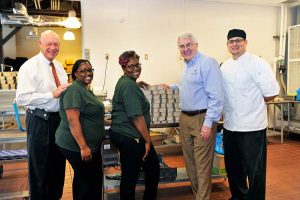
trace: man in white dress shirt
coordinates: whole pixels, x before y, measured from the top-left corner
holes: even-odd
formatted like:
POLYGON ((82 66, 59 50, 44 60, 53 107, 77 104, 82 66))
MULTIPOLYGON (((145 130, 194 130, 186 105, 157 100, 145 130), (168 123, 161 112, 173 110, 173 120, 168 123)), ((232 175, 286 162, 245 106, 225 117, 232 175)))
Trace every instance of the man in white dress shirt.
POLYGON ((62 66, 58 61, 54 60, 59 51, 60 43, 59 36, 54 32, 49 30, 42 33, 39 41, 40 53, 30 59, 21 66, 18 75, 18 84, 16 96, 17 104, 23 105, 27 107, 26 123, 28 147, 28 163, 29 175, 30 195, 32 200, 57 200, 61 198, 63 190, 65 171, 65 160, 55 143, 55 133, 60 121, 59 112, 59 97, 64 90, 70 85, 67 82, 68 78, 66 73, 62 66))
POLYGON ((266 139, 267 117, 267 107, 266 102, 274 99, 279 93, 279 86, 269 64, 259 57, 246 52, 247 41, 245 31, 238 29, 228 31, 227 42, 228 51, 232 54, 232 58, 225 61, 221 67, 223 83, 224 98, 224 137, 225 159, 225 165, 228 176, 229 184, 232 196, 231 200, 265 200, 266 178, 266 139))

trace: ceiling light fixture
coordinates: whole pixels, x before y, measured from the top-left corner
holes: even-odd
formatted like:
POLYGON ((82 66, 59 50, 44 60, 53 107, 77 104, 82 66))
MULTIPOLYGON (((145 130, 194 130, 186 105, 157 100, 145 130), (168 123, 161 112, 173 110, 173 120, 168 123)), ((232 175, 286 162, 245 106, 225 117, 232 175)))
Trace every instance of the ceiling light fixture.
POLYGON ((75 34, 69 30, 67 30, 64 34, 63 38, 65 39, 63 40, 75 40, 75 34))
POLYGON ((81 23, 80 22, 76 16, 76 14, 75 10, 70 10, 68 13, 68 18, 67 18, 65 22, 64 20, 64 26, 67 28, 71 28, 76 29, 81 27, 81 23))
POLYGON ((38 37, 38 31, 37 27, 31 27, 29 30, 27 37, 27 39, 37 39, 38 37))

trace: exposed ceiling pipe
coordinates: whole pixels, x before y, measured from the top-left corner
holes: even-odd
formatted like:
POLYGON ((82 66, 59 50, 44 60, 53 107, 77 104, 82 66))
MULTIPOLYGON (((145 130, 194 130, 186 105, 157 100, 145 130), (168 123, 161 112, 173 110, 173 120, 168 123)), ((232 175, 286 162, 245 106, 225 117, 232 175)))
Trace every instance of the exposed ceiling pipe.
POLYGON ((34 2, 35 8, 38 9, 37 0, 33 0, 34 2))
POLYGON ((283 47, 282 46, 283 43, 282 42, 283 31, 284 17, 284 4, 281 5, 280 20, 280 27, 279 42, 279 47, 278 56, 279 60, 283 59, 282 50, 283 47))
MULTIPOLYGON (((66 11, 50 10, 47 11, 43 10, 36 10, 33 12, 27 11, 26 7, 22 4, 21 3, 17 3, 16 2, 14 10, 13 8, 14 14, 0 13, 0 21, 2 25, 19 26, 62 26, 66 27, 66 22, 65 24, 66 19, 69 15, 64 12, 66 11), (58 17, 55 16, 60 16, 58 17)), ((59 3, 59 0, 55 0, 57 3, 57 7, 59 3)), ((74 16, 71 17, 76 17, 76 13, 74 10, 74 16)), ((53 5, 54 0, 52 0, 51 1, 51 5, 53 5)), ((35 0, 36 4, 38 0, 35 0)))
POLYGON ((41 9, 41 6, 40 1, 42 0, 37 0, 38 8, 41 9))
POLYGON ((50 8, 51 10, 55 10, 55 2, 56 1, 52 0, 50 2, 50 8))
POLYGON ((287 13, 288 9, 287 4, 283 4, 281 5, 280 20, 280 26, 279 45, 279 49, 278 54, 279 60, 284 60, 285 52, 286 41, 287 23, 287 13))
POLYGON ((285 5, 284 10, 284 29, 283 40, 283 44, 282 48, 283 46, 282 52, 283 50, 282 55, 285 56, 286 48, 286 42, 287 28, 288 28, 287 25, 287 19, 288 9, 287 5, 285 5))
POLYGON ((282 3, 284 4, 281 4, 280 23, 280 28, 279 47, 278 56, 279 57, 275 58, 276 63, 275 65, 279 70, 279 80, 283 90, 283 93, 286 94, 287 90, 287 88, 283 78, 283 73, 285 70, 286 69, 285 64, 285 51, 286 41, 287 23, 287 11, 288 7, 286 3, 282 3))
POLYGON ((59 0, 56 0, 56 10, 59 10, 59 0))
POLYGON ((50 6, 51 10, 60 10, 60 0, 51 0, 50 2, 50 6))

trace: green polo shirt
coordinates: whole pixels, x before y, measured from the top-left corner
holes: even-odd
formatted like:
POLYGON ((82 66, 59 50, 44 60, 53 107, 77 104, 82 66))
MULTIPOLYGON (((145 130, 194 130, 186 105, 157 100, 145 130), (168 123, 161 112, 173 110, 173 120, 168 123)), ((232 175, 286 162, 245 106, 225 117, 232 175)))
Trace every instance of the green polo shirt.
POLYGON ((80 148, 72 135, 70 129, 65 110, 69 108, 74 108, 80 110, 80 118, 79 118, 82 130, 83 135, 88 146, 91 148, 92 152, 100 151, 101 143, 105 133, 104 128, 104 107, 103 103, 98 100, 96 96, 81 83, 75 80, 72 85, 68 87, 66 91, 61 95, 60 100, 60 112, 61 121, 59 126, 56 132, 56 144, 61 147, 73 151, 80 152, 80 148))
POLYGON ((115 88, 114 94, 112 102, 113 109, 112 114, 112 121, 111 130, 120 134, 133 138, 140 138, 141 136, 138 131, 133 124, 132 119, 137 116, 144 116, 148 130, 150 126, 150 106, 149 102, 142 91, 137 85, 136 81, 125 75, 119 79, 115 88))

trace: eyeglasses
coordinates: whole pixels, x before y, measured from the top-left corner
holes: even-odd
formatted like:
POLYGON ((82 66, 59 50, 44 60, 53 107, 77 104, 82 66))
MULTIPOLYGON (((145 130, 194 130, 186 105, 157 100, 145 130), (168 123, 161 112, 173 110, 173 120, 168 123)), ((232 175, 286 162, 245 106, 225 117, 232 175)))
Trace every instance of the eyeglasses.
POLYGON ((188 43, 185 45, 179 45, 179 48, 180 50, 184 50, 186 47, 186 49, 190 49, 195 43, 188 43))
POLYGON ((241 38, 237 38, 239 39, 229 40, 228 39, 228 44, 232 44, 236 43, 239 44, 245 40, 241 38))
POLYGON ((131 70, 137 69, 141 69, 141 63, 137 63, 139 64, 133 64, 126 67, 131 70))
POLYGON ((89 73, 93 73, 94 71, 94 69, 92 68, 88 69, 76 70, 82 74, 87 74, 89 71, 89 73))

